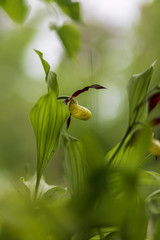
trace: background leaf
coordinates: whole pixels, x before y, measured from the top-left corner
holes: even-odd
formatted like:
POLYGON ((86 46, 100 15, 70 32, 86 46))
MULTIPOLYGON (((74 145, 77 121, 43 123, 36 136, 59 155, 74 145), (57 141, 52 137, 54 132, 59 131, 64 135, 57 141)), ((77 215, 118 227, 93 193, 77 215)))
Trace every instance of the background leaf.
POLYGON ((133 122, 140 120, 140 117, 142 113, 144 110, 144 105, 141 106, 141 109, 137 109, 137 111, 136 112, 136 108, 140 105, 144 98, 148 90, 151 79, 153 72, 153 68, 154 64, 152 64, 146 71, 136 75, 133 75, 129 82, 128 87, 129 105, 129 121, 130 125, 134 123, 133 122), (138 114, 137 112, 138 110, 138 114))
POLYGON ((55 1, 63 11, 65 13, 71 18, 74 20, 79 21, 80 21, 80 3, 78 2, 73 2, 70 0, 55 0, 55 1))
POLYGON ((155 186, 153 185, 158 186, 160 187, 160 174, 152 171, 141 171, 139 174, 139 181, 141 185, 150 185, 155 186))
POLYGON ((66 50, 69 57, 74 57, 80 48, 81 42, 80 37, 80 33, 78 29, 75 25, 71 24, 64 24, 64 25, 58 28, 57 29, 57 33, 63 44, 66 50))
POLYGON ((0 4, 12 20, 17 23, 21 23, 20 24, 24 22, 29 12, 29 7, 25 0, 1 0, 0 3, 0 4))
POLYGON ((60 7, 62 11, 72 19, 76 21, 80 21, 81 17, 80 16, 80 3, 78 2, 73 2, 70 0, 45 0, 48 2, 56 2, 59 7, 60 7))
POLYGON ((70 136, 66 133, 63 133, 63 139, 65 147, 65 151, 64 168, 64 172, 68 185, 70 191, 72 195, 79 194, 83 194, 86 183, 86 162, 82 146, 80 141, 70 136))
POLYGON ((57 101, 56 96, 54 92, 50 92, 50 94, 47 94, 41 97, 31 111, 30 116, 30 120, 36 137, 37 147, 37 177, 39 182, 41 180, 40 179, 46 166, 56 150, 58 145, 60 133, 62 127, 68 115, 68 110, 66 106, 61 102, 57 101))

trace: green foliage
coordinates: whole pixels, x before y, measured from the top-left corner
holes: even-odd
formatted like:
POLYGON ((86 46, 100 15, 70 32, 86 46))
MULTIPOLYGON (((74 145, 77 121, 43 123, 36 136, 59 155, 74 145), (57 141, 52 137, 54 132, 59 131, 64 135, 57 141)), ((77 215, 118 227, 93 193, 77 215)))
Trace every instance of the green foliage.
POLYGON ((80 37, 80 33, 78 29, 75 25, 71 24, 64 24, 64 25, 56 29, 57 33, 65 48, 69 57, 74 57, 79 50, 80 48, 81 41, 80 37))
POLYGON ((46 78, 48 74, 50 69, 50 66, 47 61, 43 59, 43 54, 39 51, 35 49, 34 50, 38 55, 40 59, 46 75, 46 78))
MULTIPOLYGON (((159 85, 148 91, 153 71, 153 64, 144 72, 133 76, 130 81, 128 86, 129 108, 129 123, 123 138, 117 145, 106 154, 100 143, 105 144, 104 139, 98 141, 99 136, 94 137, 87 131, 83 131, 83 139, 79 140, 71 136, 63 130, 63 126, 69 114, 67 106, 62 102, 66 97, 59 97, 59 88, 56 73, 52 72, 50 66, 40 51, 35 50, 41 61, 45 74, 45 78, 48 89, 48 93, 42 96, 37 102, 31 111, 30 116, 30 120, 36 137, 37 153, 37 170, 36 175, 27 180, 23 178, 13 184, 13 179, 9 180, 9 176, 4 176, 0 173, 0 239, 19 240, 33 239, 45 240, 141 240, 148 239, 159 240, 160 236, 159 223, 160 225, 160 174, 157 172, 144 170, 143 164, 150 158, 148 153, 153 129, 148 122, 150 115, 146 110, 147 104, 154 95, 159 92, 159 85), (65 177, 66 182, 61 182, 60 186, 50 185, 45 182, 43 175, 45 170, 50 160, 56 151, 62 134, 65 152, 59 151, 56 156, 59 161, 63 158, 63 163, 64 169, 61 178, 65 177), (150 228, 151 223, 151 232, 149 232, 150 228)), ((74 57, 80 46, 80 36, 78 31, 73 24, 67 24, 59 28, 55 28, 70 57, 74 57)), ((79 10, 79 3, 68 0, 56 0, 55 3, 70 17, 74 20, 80 21, 79 10)), ((17 69, 21 58, 14 59, 14 53, 13 60, 17 69)), ((15 39, 15 44, 19 45, 19 41, 15 39)), ((10 90, 11 86, 9 86, 5 93, 10 90)), ((7 51, 1 47, 2 52, 7 51)), ((72 68, 72 73, 77 70, 72 68)), ((51 0, 45 0, 48 2, 54 2, 51 0)), ((8 57, 4 60, 8 63, 8 57)), ((67 82, 70 88, 71 83, 67 82)), ((79 129, 79 124, 75 126, 79 129)))
MULTIPOLYGON (((76 55, 80 48, 81 43, 81 39, 80 32, 76 25, 72 23, 63 24, 61 27, 57 26, 55 23, 51 23, 50 26, 50 30, 56 30, 57 34, 61 41, 69 57, 72 58, 76 55)), ((64 13, 68 16, 74 21, 80 22, 81 18, 80 9, 80 3, 78 2, 73 2, 70 0, 45 0, 45 1, 50 3, 55 2, 64 13)))
POLYGON ((151 171, 141 171, 140 173, 139 180, 141 185, 152 185, 156 186, 155 185, 159 186, 160 184, 160 177, 159 173, 158 173, 151 171))
POLYGON ((76 21, 80 21, 81 18, 80 13, 80 3, 78 2, 73 2, 70 0, 44 0, 47 2, 56 2, 56 3, 61 9, 64 13, 72 19, 76 21))
POLYGON ((142 155, 144 154, 148 147, 151 136, 151 131, 148 126, 147 128, 146 122, 147 118, 147 100, 149 95, 150 97, 150 92, 148 92, 148 90, 151 79, 153 72, 153 70, 154 62, 147 70, 139 74, 132 76, 132 77, 129 82, 128 87, 129 109, 129 120, 128 127, 124 136, 120 143, 109 152, 106 156, 105 160, 108 165, 112 164, 128 166, 131 165, 133 167, 130 163, 132 156, 137 156, 139 159, 137 162, 134 158, 133 160, 134 164, 136 163, 136 165, 141 163, 138 161, 143 158, 142 155), (145 129, 142 135, 136 143, 136 147, 135 145, 133 149, 133 146, 129 146, 134 132, 137 127, 137 125, 139 125, 145 129), (129 159, 129 165, 128 163, 127 165, 128 161, 127 159, 129 159))
MULTIPOLYGON (((10 238, 12 234, 16 239, 25 239, 23 232, 29 231, 33 239, 54 239, 67 240, 71 239, 76 240, 108 240, 126 240, 143 240, 147 237, 148 219, 148 213, 152 216, 156 217, 156 224, 159 224, 159 190, 156 192, 149 190, 147 200, 141 190, 144 186, 160 188, 160 179, 159 174, 148 171, 143 171, 141 167, 146 158, 146 154, 151 137, 151 133, 150 126, 146 126, 141 129, 141 133, 137 140, 131 144, 131 138, 136 128, 129 126, 124 137, 120 143, 108 153, 105 162, 102 149, 91 134, 83 139, 83 143, 62 130, 63 125, 69 114, 68 110, 65 104, 60 101, 63 97, 57 98, 58 94, 56 86, 51 84, 55 81, 58 84, 48 66, 50 65, 43 59, 42 53, 38 52, 46 74, 46 79, 51 75, 51 81, 47 80, 49 92, 41 97, 31 111, 30 116, 31 123, 36 137, 37 149, 37 178, 33 177, 30 181, 26 181, 22 178, 16 187, 18 196, 14 208, 18 205, 21 212, 25 205, 25 208, 23 213, 25 229, 21 223, 21 217, 17 213, 16 221, 10 223, 8 219, 13 219, 12 213, 4 211, 2 231, 0 236, 10 238), (47 165, 57 148, 61 132, 64 144, 64 174, 68 189, 59 186, 49 185, 45 182, 42 176, 47 165), (10 225, 11 224, 14 230, 18 226, 21 230, 13 234, 10 225), (30 224, 34 225, 32 229, 30 224)), ((130 101, 134 100, 134 109, 143 107, 151 93, 146 90, 140 101, 133 96, 133 92, 138 90, 135 84, 136 79, 134 77, 130 101)), ((144 74, 142 78, 137 78, 138 83, 143 79, 143 85, 148 79, 148 74, 144 74)), ((151 235, 158 240, 159 230, 155 226, 155 232, 151 235)), ((7 209, 11 198, 7 196, 6 206, 1 206, 0 210, 2 213, 2 207, 7 209)), ((137 119, 133 118, 132 123, 136 123, 137 119)), ((15 192, 10 194, 15 197, 15 192)), ((155 95, 155 90, 151 92, 155 95)))
POLYGON ((51 71, 50 70, 50 66, 47 61, 43 59, 43 55, 40 51, 36 50, 35 51, 38 55, 39 56, 43 67, 46 75, 46 78, 45 78, 48 85, 53 92, 55 92, 56 96, 58 96, 59 90, 57 79, 57 77, 56 73, 55 73, 51 71))
MULTIPOLYGON (((67 192, 66 188, 61 187, 52 185, 48 185, 45 180, 44 177, 42 177, 40 183, 38 191, 38 199, 43 202, 45 202, 48 204, 53 203, 53 202, 66 196, 66 192, 67 192)), ((32 201, 34 199, 35 187, 36 180, 36 176, 33 176, 32 178, 26 181, 25 179, 21 177, 19 182, 16 184, 17 189, 22 196, 23 197, 26 199, 26 198, 30 201, 32 201)))
POLYGON ((80 21, 80 3, 78 2, 73 2, 70 0, 55 0, 55 1, 63 11, 65 13, 71 18, 74 20, 79 21, 80 21))
POLYGON ((49 71, 49 72, 46 78, 46 81, 51 90, 55 92, 56 96, 58 96, 59 92, 59 88, 57 80, 57 76, 56 73, 52 72, 54 71, 49 71))
POLYGON ((59 141, 60 133, 65 121, 68 117, 69 113, 66 106, 61 102, 57 100, 58 91, 59 91, 58 85, 57 78, 55 73, 51 71, 48 62, 43 59, 43 55, 40 51, 36 50, 35 51, 39 56, 46 74, 46 81, 49 87, 48 94, 41 97, 33 108, 30 113, 30 120, 36 137, 37 149, 37 175, 36 190, 36 194, 38 193, 38 189, 41 177, 49 161, 55 152, 57 148, 59 141))
POLYGON ((37 147, 37 180, 39 184, 39 182, 41 177, 49 161, 53 155, 57 148, 59 141, 60 132, 66 119, 68 115, 68 111, 65 105, 57 100, 54 92, 50 91, 51 92, 41 97, 31 111, 30 116, 30 120, 36 137, 37 147))
POLYGON ((66 195, 67 190, 66 189, 62 187, 54 186, 54 187, 50 189, 46 192, 43 194, 42 199, 44 202, 52 203, 57 200, 64 198, 66 195))
POLYGON ((17 23, 21 23, 20 24, 24 22, 29 12, 29 7, 27 3, 26 4, 26 0, 1 0, 0 3, 0 4, 2 7, 13 21, 17 23))
POLYGON ((108 165, 110 162, 112 166, 117 167, 123 168, 128 170, 129 171, 137 171, 137 168, 144 164, 146 153, 147 152, 151 137, 151 133, 149 128, 145 128, 143 132, 139 138, 132 146, 128 145, 129 140, 132 135, 132 133, 129 133, 125 139, 123 143, 122 142, 117 145, 116 147, 109 151, 106 156, 105 161, 108 165))
POLYGON ((70 136, 66 133, 64 131, 63 135, 63 139, 65 148, 65 157, 63 165, 64 165, 64 174, 67 180, 68 186, 70 191, 72 195, 78 195, 83 193, 85 189, 87 177, 86 179, 87 167, 84 152, 82 145, 80 141, 70 136))
POLYGON ((151 79, 153 72, 153 70, 154 62, 146 71, 136 75, 132 76, 132 77, 129 82, 128 88, 129 104, 129 124, 131 125, 135 123, 136 121, 140 121, 140 117, 143 117, 140 115, 144 114, 145 116, 144 110, 144 106, 140 106, 140 105, 143 101, 147 93, 151 79))

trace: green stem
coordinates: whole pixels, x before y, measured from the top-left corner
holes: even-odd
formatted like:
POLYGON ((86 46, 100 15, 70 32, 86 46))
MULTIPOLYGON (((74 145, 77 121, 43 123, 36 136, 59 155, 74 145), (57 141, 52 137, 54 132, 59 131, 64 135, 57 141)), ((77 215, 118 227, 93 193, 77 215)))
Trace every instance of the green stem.
POLYGON ((37 174, 36 183, 34 195, 34 201, 35 203, 37 199, 39 186, 41 177, 37 174))
POLYGON ((130 126, 127 128, 127 129, 125 134, 120 143, 118 147, 114 153, 109 160, 107 164, 107 166, 110 166, 113 161, 120 150, 124 143, 127 137, 131 131, 134 125, 134 124, 130 126))

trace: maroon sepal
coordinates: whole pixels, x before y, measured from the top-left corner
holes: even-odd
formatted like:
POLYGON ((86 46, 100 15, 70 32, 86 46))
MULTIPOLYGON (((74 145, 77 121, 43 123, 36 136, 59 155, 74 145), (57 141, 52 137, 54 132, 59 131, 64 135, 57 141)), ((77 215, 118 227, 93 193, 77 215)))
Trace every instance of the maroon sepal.
POLYGON ((149 107, 148 112, 150 113, 155 106, 157 105, 160 100, 160 93, 158 93, 154 95, 149 98, 149 107))
POLYGON ((158 160, 158 156, 155 156, 155 160, 157 161, 158 160))
POLYGON ((63 102, 66 106, 67 104, 71 99, 72 98, 68 98, 63 101, 63 102))
POLYGON ((69 128, 71 121, 71 114, 67 120, 67 130, 69 128))
POLYGON ((73 98, 84 92, 89 90, 90 88, 99 89, 106 89, 106 88, 102 86, 97 84, 92 84, 94 85, 88 86, 75 92, 72 96, 73 98))
POLYGON ((159 123, 160 125, 160 118, 154 118, 156 119, 152 119, 150 123, 151 127, 152 125, 153 127, 158 125, 159 123))

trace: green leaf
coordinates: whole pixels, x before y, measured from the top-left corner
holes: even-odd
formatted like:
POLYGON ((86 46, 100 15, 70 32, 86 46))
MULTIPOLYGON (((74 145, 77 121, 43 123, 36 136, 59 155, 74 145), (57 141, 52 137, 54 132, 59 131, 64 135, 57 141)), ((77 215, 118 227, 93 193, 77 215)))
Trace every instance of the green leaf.
POLYGON ((78 2, 73 2, 70 0, 46 0, 46 2, 56 2, 56 3, 61 9, 64 13, 72 19, 76 21, 80 21, 81 20, 80 11, 80 3, 78 2))
POLYGON ((56 93, 57 97, 58 96, 59 90, 58 82, 57 81, 57 77, 56 73, 55 73, 52 71, 50 71, 50 66, 46 60, 44 60, 43 55, 40 51, 34 49, 34 50, 38 55, 40 59, 44 69, 46 76, 46 81, 48 85, 51 89, 52 91, 56 93))
POLYGON ((110 233, 110 234, 103 238, 102 240, 120 240, 120 237, 118 237, 117 233, 110 233))
POLYGON ((146 201, 148 204, 150 212, 155 215, 159 215, 160 213, 160 189, 157 190, 153 192, 147 196, 146 201))
POLYGON ((153 235, 152 239, 155 240, 159 240, 160 238, 160 226, 159 228, 160 224, 160 215, 157 214, 157 218, 155 218, 154 223, 153 229, 152 232, 153 230, 153 235))
MULTIPOLYGON (((109 227, 93 228, 93 227, 90 229, 86 229, 79 234, 79 232, 76 237, 74 235, 74 239, 76 240, 80 239, 89 240, 87 239, 94 240, 94 239, 99 240, 101 235, 102 239, 101 237, 102 240, 106 239, 105 237, 109 236, 111 233, 116 234, 117 234, 118 230, 118 229, 114 227, 109 227)), ((117 240, 119 239, 115 239, 113 240, 117 240)))
POLYGON ((153 72, 153 70, 154 62, 147 70, 139 74, 135 75, 133 75, 129 82, 128 87, 129 106, 129 113, 130 111, 129 118, 129 124, 132 125, 135 121, 139 121, 141 116, 145 109, 144 110, 144 105, 140 105, 142 106, 139 108, 137 108, 142 102, 144 98, 147 93, 151 79, 153 72))
MULTIPOLYGON (((48 185, 45 180, 43 176, 42 176, 39 187, 38 192, 38 198, 39 198, 48 203, 51 203, 57 200, 62 198, 66 195, 67 191, 67 189, 65 188, 52 185, 48 185)), ((23 196, 26 198, 27 197, 31 199, 33 199, 35 190, 36 181, 36 177, 35 175, 30 178, 30 179, 26 181, 23 177, 21 177, 18 185, 16 185, 17 189, 21 194, 23 196)))
POLYGON ((55 73, 51 71, 50 70, 46 78, 46 81, 48 85, 52 90, 53 91, 55 92, 56 96, 58 96, 59 90, 58 82, 57 81, 57 77, 56 73, 55 73))
POLYGON ((56 97, 55 93, 51 91, 50 94, 47 94, 41 97, 31 111, 30 116, 30 120, 36 137, 37 149, 37 181, 40 181, 40 179, 43 173, 46 166, 56 150, 59 142, 60 132, 62 128, 65 121, 69 114, 67 107, 61 102, 56 99, 56 97))
POLYGON ((156 186, 160 186, 160 174, 152 171, 140 171, 139 176, 139 182, 141 185, 156 186))
POLYGON ((72 195, 81 194, 85 191, 84 190, 86 183, 86 161, 84 155, 83 148, 80 141, 70 136, 66 133, 63 133, 63 139, 65 147, 65 151, 64 168, 64 173, 67 180, 68 186, 70 191, 72 195))
POLYGON ((21 177, 17 183, 16 186, 17 191, 26 199, 28 198, 29 200, 31 197, 31 193, 29 188, 28 187, 27 185, 26 187, 25 181, 23 177, 21 177))
POLYGON ((73 2, 70 0, 55 0, 55 1, 66 15, 67 15, 72 19, 78 21, 80 21, 80 3, 78 2, 73 2))
POLYGON ((155 191, 150 194, 147 198, 147 200, 154 198, 159 198, 160 200, 160 189, 159 189, 155 191))
MULTIPOLYGON (((119 147, 120 143, 119 143, 115 146, 106 154, 105 158, 105 162, 107 165, 110 161, 110 160, 114 154, 115 154, 119 147)), ((122 149, 120 150, 122 151, 122 149)), ((119 153, 120 155, 120 152, 119 153)), ((124 153, 122 153, 122 154, 123 154, 124 153)))
POLYGON ((0 3, 0 4, 2 7, 13 21, 20 24, 24 22, 29 12, 29 7, 25 0, 1 0, 0 3))
POLYGON ((35 49, 34 50, 38 55, 40 59, 44 69, 46 76, 46 78, 48 74, 50 69, 50 66, 47 61, 43 59, 43 53, 35 49))
POLYGON ((61 199, 66 195, 67 191, 66 189, 62 187, 54 186, 54 187, 50 189, 46 192, 44 194, 42 197, 42 201, 43 200, 46 202, 51 203, 57 200, 61 199))
POLYGON ((148 147, 150 142, 151 136, 150 128, 144 128, 141 134, 135 143, 131 146, 128 145, 128 142, 130 139, 131 134, 129 134, 125 140, 123 145, 119 145, 122 143, 117 144, 114 148, 109 151, 106 156, 105 159, 106 164, 111 164, 113 168, 114 167, 118 168, 127 169, 127 171, 137 171, 137 170, 140 166, 144 164, 144 161, 148 160, 145 158, 148 147), (113 157, 115 153, 117 153, 113 159, 112 160, 112 155, 113 157))
POLYGON ((75 25, 71 24, 66 24, 58 28, 57 29, 57 33, 61 40, 67 52, 68 56, 72 58, 73 57, 76 55, 80 48, 81 42, 80 37, 80 33, 78 29, 75 25))

